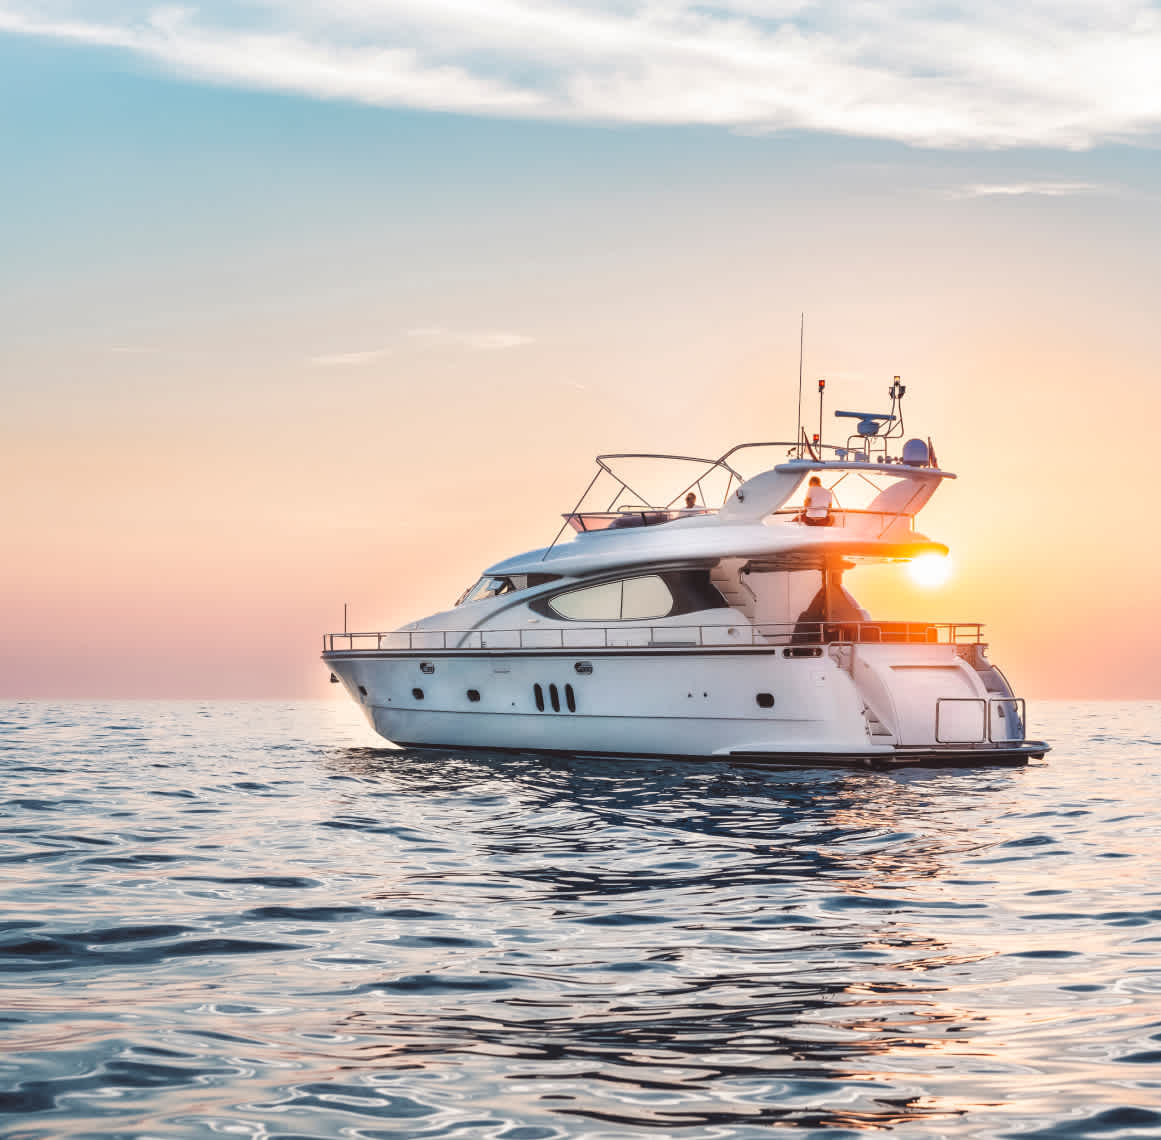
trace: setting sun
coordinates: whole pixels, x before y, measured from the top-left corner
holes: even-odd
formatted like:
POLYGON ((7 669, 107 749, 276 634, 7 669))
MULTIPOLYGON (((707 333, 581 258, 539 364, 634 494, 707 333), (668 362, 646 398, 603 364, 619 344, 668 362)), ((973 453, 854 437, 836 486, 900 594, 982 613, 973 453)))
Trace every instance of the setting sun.
POLYGON ((912 581, 925 588, 936 588, 945 585, 950 577, 953 569, 951 557, 937 554, 923 554, 918 556, 909 563, 907 569, 912 581))

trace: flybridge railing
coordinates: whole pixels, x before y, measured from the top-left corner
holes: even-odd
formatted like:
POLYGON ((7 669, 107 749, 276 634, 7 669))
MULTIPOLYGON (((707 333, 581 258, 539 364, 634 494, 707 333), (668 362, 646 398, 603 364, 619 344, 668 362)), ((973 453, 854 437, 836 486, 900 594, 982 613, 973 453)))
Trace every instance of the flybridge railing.
MULTIPOLYGON (((609 453, 596 456, 597 471, 571 511, 566 513, 560 528, 542 557, 546 558, 570 525, 578 531, 605 529, 612 523, 612 517, 601 526, 600 516, 616 516, 623 497, 627 495, 634 504, 632 513, 640 516, 640 521, 633 525, 649 525, 673 520, 672 509, 692 491, 704 508, 708 506, 707 491, 716 497, 720 490, 722 503, 726 502, 735 486, 745 482, 745 476, 730 461, 737 453, 754 449, 785 449, 785 458, 802 457, 802 444, 788 441, 764 441, 739 444, 717 458, 655 453, 609 453), (663 502, 655 504, 615 469, 614 464, 639 460, 694 464, 699 470, 677 493, 663 502), (582 507, 603 476, 608 476, 616 485, 616 491, 603 511, 581 511, 582 507), (724 489, 711 484, 715 474, 725 478, 724 489), (588 516, 593 520, 590 526, 581 516, 588 516)), ((828 450, 838 459, 840 450, 830 445, 806 444, 806 448, 813 459, 823 458, 828 450)))
POLYGON ((798 622, 793 624, 654 626, 648 624, 541 629, 479 629, 467 631, 409 630, 382 632, 333 633, 323 635, 323 649, 326 653, 383 651, 406 652, 437 651, 573 650, 627 648, 756 647, 785 646, 789 655, 815 656, 822 644, 942 644, 961 645, 982 643, 982 623, 869 622, 798 622))
MULTIPOLYGON (((684 518, 705 515, 717 515, 719 508, 667 509, 623 507, 615 511, 573 512, 562 516, 573 529, 581 533, 611 529, 634 528, 661 525, 684 518)), ((871 531, 877 530, 876 537, 882 537, 895 523, 903 521, 903 529, 912 530, 913 517, 904 511, 876 511, 860 508, 833 507, 830 512, 830 527, 855 529, 862 522, 862 530, 871 531)), ((791 522, 800 519, 804 508, 800 506, 772 511, 770 517, 782 522, 791 522)))

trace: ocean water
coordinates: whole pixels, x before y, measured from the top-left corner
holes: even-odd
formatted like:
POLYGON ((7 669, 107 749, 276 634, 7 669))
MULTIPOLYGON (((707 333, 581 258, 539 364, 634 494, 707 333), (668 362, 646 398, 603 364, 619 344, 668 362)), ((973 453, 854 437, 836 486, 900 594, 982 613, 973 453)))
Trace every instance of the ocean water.
POLYGON ((1034 704, 1031 725, 1055 750, 1026 768, 859 773, 830 770, 752 771, 729 766, 399 752, 378 744, 347 703, 7 703, 0 706, 0 1133, 9 1137, 494 1138, 755 1138, 791 1128, 798 1137, 1161 1138, 1161 704, 1034 704))

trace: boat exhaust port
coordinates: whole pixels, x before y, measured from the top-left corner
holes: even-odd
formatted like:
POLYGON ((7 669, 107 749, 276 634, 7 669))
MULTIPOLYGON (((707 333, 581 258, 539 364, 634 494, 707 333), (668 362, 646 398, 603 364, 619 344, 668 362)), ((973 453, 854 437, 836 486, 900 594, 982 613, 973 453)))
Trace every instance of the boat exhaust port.
MULTIPOLYGON (((549 683, 547 687, 547 698, 553 712, 558 713, 562 711, 561 690, 556 683, 549 683)), ((563 686, 564 705, 569 713, 577 712, 577 706, 575 690, 570 683, 563 686)), ((542 712, 546 711, 545 689, 539 682, 533 685, 533 696, 537 711, 542 712)))

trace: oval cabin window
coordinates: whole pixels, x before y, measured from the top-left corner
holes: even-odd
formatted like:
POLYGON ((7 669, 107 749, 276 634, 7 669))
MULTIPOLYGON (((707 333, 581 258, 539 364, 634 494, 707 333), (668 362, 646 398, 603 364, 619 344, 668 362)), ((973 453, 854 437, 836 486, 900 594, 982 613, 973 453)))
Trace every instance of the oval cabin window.
POLYGON ((584 621, 610 621, 655 619, 668 615, 673 605, 673 597, 668 587, 660 577, 651 575, 569 591, 553 597, 549 602, 550 608, 559 616, 569 620, 584 621))

